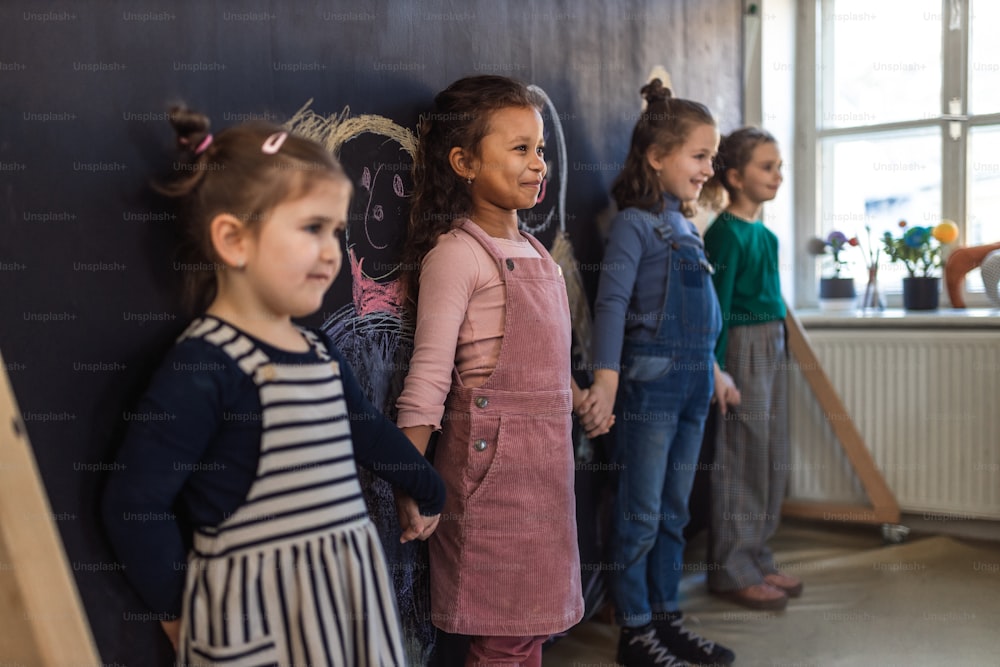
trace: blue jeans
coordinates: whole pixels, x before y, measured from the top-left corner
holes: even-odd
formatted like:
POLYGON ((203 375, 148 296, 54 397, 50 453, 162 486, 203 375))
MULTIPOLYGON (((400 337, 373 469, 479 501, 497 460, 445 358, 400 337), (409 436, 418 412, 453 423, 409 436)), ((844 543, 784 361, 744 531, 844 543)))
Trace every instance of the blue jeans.
POLYGON ((683 572, 684 528, 689 519, 688 502, 696 471, 704 426, 713 389, 713 355, 710 349, 665 348, 661 342, 626 346, 616 407, 614 459, 618 469, 618 483, 612 520, 612 589, 616 610, 616 620, 620 626, 637 627, 650 622, 653 613, 678 610, 678 587, 683 572))

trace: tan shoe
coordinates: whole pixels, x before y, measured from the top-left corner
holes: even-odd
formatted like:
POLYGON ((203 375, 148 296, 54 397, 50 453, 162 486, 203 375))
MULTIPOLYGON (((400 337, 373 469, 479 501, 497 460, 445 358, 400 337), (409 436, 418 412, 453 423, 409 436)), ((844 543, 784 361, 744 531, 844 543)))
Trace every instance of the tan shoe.
POLYGON ((803 588, 803 583, 796 577, 779 572, 769 574, 765 575, 764 582, 776 588, 783 590, 788 597, 797 598, 802 594, 803 588))
POLYGON ((745 607, 757 610, 783 610, 787 605, 788 597, 783 590, 765 583, 761 583, 733 591, 712 591, 713 594, 745 607))

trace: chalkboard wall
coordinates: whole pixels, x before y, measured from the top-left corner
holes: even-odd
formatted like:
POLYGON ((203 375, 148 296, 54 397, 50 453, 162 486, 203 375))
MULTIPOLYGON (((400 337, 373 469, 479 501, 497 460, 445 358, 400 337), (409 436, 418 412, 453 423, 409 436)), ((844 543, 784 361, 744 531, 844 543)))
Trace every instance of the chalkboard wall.
MULTIPOLYGON (((34 2, 9 0, 0 11, 0 186, 3 204, 0 244, 0 344, 53 510, 105 665, 169 665, 165 638, 124 583, 97 519, 97 501, 131 406, 156 361, 187 318, 173 295, 180 273, 173 254, 174 218, 148 185, 169 173, 174 156, 165 110, 180 100, 211 115, 216 129, 255 117, 284 122, 305 105, 320 116, 373 114, 412 131, 436 91, 463 75, 497 72, 542 87, 555 105, 566 139, 566 226, 592 295, 602 246, 596 220, 609 204, 608 189, 621 164, 639 107, 638 89, 654 65, 665 66, 679 95, 708 103, 724 132, 739 125, 741 114, 741 0, 616 0, 509 2, 221 2, 34 2)), ((409 185, 405 151, 381 137, 369 134, 339 149, 359 193, 364 191, 364 169, 376 153, 384 166, 396 159, 405 190, 409 185)), ((405 215, 405 198, 387 203, 374 245, 399 242, 398 223, 405 215)), ((317 321, 351 299, 351 272, 344 269, 317 321)), ((547 225, 537 235, 549 245, 557 226, 547 225)))

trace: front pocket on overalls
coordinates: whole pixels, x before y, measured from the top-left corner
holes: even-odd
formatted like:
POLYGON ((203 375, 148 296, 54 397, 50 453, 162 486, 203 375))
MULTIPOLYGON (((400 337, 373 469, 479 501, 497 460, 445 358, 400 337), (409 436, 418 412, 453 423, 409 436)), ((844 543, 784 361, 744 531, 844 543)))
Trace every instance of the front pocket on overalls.
POLYGON ((633 355, 628 358, 627 365, 623 367, 623 378, 631 382, 649 382, 661 379, 669 374, 674 368, 674 356, 633 355))
POLYGON ((181 664, 192 667, 213 667, 217 666, 234 667, 273 667, 278 665, 278 651, 274 640, 270 637, 262 637, 249 642, 227 646, 211 646, 193 640, 190 645, 190 654, 187 661, 181 664))
POLYGON ((501 416, 478 416, 473 419, 470 430, 470 437, 465 449, 465 464, 463 472, 463 482, 466 497, 471 499, 482 486, 494 464, 500 443, 501 416))

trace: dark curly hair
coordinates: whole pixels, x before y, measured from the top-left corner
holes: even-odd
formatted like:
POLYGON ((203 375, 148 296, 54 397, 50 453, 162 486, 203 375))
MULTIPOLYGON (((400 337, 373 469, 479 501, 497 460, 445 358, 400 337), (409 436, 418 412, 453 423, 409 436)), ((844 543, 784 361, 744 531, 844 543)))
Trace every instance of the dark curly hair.
POLYGON ((404 294, 408 308, 415 308, 419 290, 419 273, 422 260, 435 245, 440 235, 451 229, 457 221, 469 215, 473 207, 468 184, 452 168, 449 157, 451 150, 456 147, 478 158, 482 139, 488 134, 491 115, 499 110, 513 107, 543 109, 543 101, 522 82, 502 76, 483 75, 463 78, 453 83, 435 97, 432 111, 421 116, 417 149, 413 171, 413 192, 407 238, 402 257, 402 277, 404 294))
MULTIPOLYGON (((708 108, 701 103, 673 97, 671 92, 657 77, 641 88, 641 94, 647 103, 646 109, 642 112, 633 131, 629 150, 623 169, 612 185, 612 195, 619 209, 634 207, 657 213, 663 210, 663 191, 656 173, 648 161, 647 152, 653 145, 667 154, 682 145, 694 127, 705 124, 715 126, 716 122, 708 108)), ((682 212, 689 216, 693 213, 686 201, 682 212)))
POLYGON ((217 292, 216 272, 223 268, 210 239, 210 221, 222 212, 232 214, 250 227, 256 226, 281 202, 303 196, 321 179, 338 179, 350 188, 350 182, 337 160, 318 143, 289 134, 276 152, 265 152, 261 149, 269 138, 284 131, 281 127, 267 123, 248 123, 224 129, 216 135, 210 134, 210 119, 206 116, 181 105, 170 110, 169 120, 176 133, 177 146, 186 157, 174 162, 176 177, 172 182, 152 186, 160 193, 178 200, 182 209, 181 248, 185 305, 194 312, 201 312, 212 302, 217 292))

